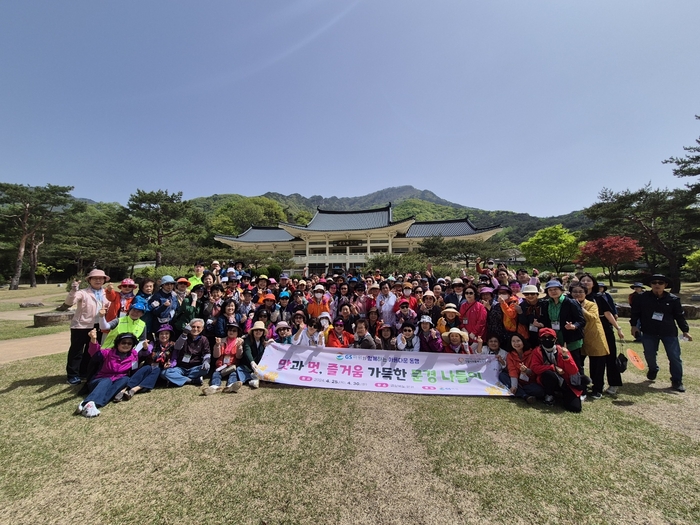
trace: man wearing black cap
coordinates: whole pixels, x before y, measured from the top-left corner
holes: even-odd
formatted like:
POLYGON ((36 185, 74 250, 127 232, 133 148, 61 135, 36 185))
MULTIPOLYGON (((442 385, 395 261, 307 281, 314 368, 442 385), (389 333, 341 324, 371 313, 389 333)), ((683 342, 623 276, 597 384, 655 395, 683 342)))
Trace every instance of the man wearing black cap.
POLYGON ((672 388, 680 393, 685 391, 682 381, 683 372, 680 346, 677 327, 683 332, 683 336, 686 340, 691 341, 688 324, 684 316, 684 312, 678 297, 665 291, 666 285, 671 286, 671 281, 665 275, 655 274, 649 280, 651 290, 638 295, 632 302, 630 323, 632 336, 636 337, 640 329, 636 326, 639 321, 642 334, 641 339, 644 349, 644 353, 649 369, 646 377, 652 381, 656 379, 659 369, 657 362, 657 355, 659 342, 663 342, 670 364, 672 388))

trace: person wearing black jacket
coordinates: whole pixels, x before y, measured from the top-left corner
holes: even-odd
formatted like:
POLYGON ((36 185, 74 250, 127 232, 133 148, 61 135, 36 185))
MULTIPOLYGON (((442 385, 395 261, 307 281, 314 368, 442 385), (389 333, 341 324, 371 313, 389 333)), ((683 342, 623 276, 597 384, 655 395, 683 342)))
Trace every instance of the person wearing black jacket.
POLYGON ((560 281, 552 280, 546 284, 545 289, 548 298, 543 310, 544 317, 542 322, 546 327, 551 328, 557 333, 557 339, 559 344, 566 347, 574 358, 581 374, 583 374, 583 360, 581 354, 581 349, 583 342, 583 329, 585 325, 585 320, 579 303, 563 294, 564 290, 560 281))
POLYGON ((535 348, 540 345, 539 338, 539 329, 545 326, 543 322, 547 315, 547 307, 548 299, 539 297, 539 292, 535 285, 527 285, 522 289, 522 293, 524 300, 515 308, 518 313, 518 324, 524 326, 528 326, 528 340, 531 348, 535 348))
POLYGON ((637 322, 641 323, 641 338, 644 349, 644 353, 649 369, 646 377, 652 381, 656 379, 659 369, 657 362, 657 355, 659 343, 663 343, 670 365, 672 388, 680 393, 685 391, 682 381, 683 372, 680 346, 677 327, 681 330, 685 339, 691 341, 688 324, 684 316, 684 312, 680 302, 680 298, 665 291, 666 286, 671 285, 671 281, 665 275, 655 274, 649 280, 652 289, 639 295, 632 301, 630 322, 632 336, 636 337, 639 330, 637 322))

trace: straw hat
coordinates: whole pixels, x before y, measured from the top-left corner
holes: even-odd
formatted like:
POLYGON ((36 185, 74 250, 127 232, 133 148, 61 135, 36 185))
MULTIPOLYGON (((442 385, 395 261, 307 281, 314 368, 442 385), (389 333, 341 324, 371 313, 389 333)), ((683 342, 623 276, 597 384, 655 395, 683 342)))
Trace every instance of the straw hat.
POLYGON ((460 314, 456 307, 453 303, 447 303, 441 313, 443 314, 447 312, 452 312, 456 314, 460 314))
POLYGON ((460 335, 462 342, 467 342, 468 340, 468 334, 458 328, 451 328, 448 332, 442 333, 441 337, 442 337, 443 341, 448 342, 449 342, 449 338, 450 334, 456 333, 460 335))
POLYGON ((88 281, 92 278, 97 277, 103 277, 107 283, 110 279, 111 278, 107 275, 106 275, 104 271, 99 269, 92 269, 94 270, 90 271, 86 277, 87 282, 88 281))

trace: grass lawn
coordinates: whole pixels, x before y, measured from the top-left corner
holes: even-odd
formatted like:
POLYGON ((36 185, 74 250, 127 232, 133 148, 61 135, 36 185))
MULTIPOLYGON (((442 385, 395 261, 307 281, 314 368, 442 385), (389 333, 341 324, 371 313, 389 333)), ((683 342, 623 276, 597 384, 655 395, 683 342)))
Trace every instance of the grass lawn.
MULTIPOLYGON (((259 390, 203 397, 195 387, 160 389, 108 407, 93 421, 72 414, 80 399, 74 388, 64 383, 64 354, 0 365, 0 472, 0 523, 133 523, 154 524, 233 523, 238 524, 317 523, 420 524, 428 523, 579 524, 697 524, 700 520, 700 410, 700 342, 683 343, 686 394, 669 391, 667 360, 661 356, 662 369, 655 384, 646 381, 644 374, 631 367, 623 376, 626 384, 618 398, 585 403, 583 413, 577 415, 502 398, 419 396, 296 388, 266 384, 259 390)), ((700 322, 690 328, 700 341, 700 322)))
POLYGON ((0 288, 0 301, 19 299, 24 300, 29 300, 34 297, 41 296, 46 296, 53 295, 65 297, 67 293, 64 283, 59 286, 56 284, 37 284, 37 288, 31 288, 27 285, 21 285, 18 290, 10 290, 6 287, 0 288))
POLYGON ((31 320, 4 320, 0 319, 0 341, 5 340, 24 338, 42 335, 54 334, 60 332, 68 331, 70 328, 69 324, 65 324, 56 326, 38 327, 34 327, 31 320))

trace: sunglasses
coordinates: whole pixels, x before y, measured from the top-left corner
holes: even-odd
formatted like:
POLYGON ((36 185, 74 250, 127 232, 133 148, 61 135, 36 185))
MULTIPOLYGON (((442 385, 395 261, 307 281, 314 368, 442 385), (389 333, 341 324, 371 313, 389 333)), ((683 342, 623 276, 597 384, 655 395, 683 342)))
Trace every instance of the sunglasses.
POLYGON ((657 281, 651 281, 650 283, 651 285, 655 285, 666 284, 666 282, 665 281, 661 281, 655 280, 657 281))
POLYGON ((402 332, 407 333, 412 333, 414 329, 406 328, 402 330, 402 332))

